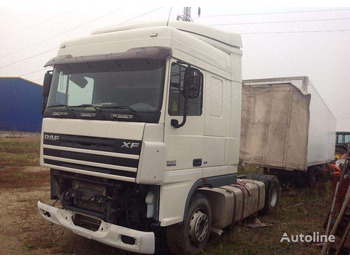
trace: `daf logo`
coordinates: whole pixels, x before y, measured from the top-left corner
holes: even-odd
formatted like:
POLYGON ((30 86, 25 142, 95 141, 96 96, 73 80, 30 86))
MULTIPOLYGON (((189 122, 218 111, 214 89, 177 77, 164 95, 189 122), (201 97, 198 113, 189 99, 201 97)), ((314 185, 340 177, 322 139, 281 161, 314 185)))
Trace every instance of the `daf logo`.
POLYGON ((120 147, 131 148, 138 148, 139 147, 139 143, 125 142, 122 143, 124 144, 120 147))
POLYGON ((55 141, 59 140, 59 136, 57 135, 47 135, 47 133, 44 137, 45 140, 51 140, 55 141))

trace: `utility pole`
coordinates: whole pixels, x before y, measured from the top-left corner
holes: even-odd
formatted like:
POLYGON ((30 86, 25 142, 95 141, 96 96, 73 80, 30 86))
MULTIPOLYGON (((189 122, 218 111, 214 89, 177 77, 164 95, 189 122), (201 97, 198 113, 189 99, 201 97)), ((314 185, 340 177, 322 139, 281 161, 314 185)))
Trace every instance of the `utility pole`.
POLYGON ((183 11, 183 15, 179 16, 181 15, 177 16, 177 20, 180 20, 189 22, 193 22, 191 16, 191 7, 184 7, 183 11))

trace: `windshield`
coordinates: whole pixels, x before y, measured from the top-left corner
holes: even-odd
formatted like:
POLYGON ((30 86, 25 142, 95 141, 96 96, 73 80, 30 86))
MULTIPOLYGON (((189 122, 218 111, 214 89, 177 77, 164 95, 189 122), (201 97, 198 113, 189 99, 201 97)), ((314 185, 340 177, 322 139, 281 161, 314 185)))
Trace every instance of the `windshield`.
POLYGON ((90 118, 93 117, 104 119, 109 119, 116 115, 132 115, 132 117, 122 117, 119 119, 131 119, 136 120, 136 116, 141 117, 147 115, 146 118, 153 114, 159 117, 161 106, 163 90, 165 69, 165 64, 164 60, 135 60, 126 60, 95 62, 88 62, 71 64, 59 65, 55 67, 45 116, 55 116, 49 113, 57 110, 69 112, 69 114, 60 114, 59 117, 71 117, 80 118, 88 115, 81 115, 81 111, 92 111, 99 112, 99 114, 90 114, 90 118))

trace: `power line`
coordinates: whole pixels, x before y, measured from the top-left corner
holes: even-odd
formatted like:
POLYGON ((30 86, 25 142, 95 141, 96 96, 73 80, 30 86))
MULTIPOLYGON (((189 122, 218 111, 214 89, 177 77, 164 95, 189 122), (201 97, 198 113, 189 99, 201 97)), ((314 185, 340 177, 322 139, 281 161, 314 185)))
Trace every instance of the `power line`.
POLYGON ((77 29, 86 25, 102 18, 122 9, 123 8, 119 8, 117 9, 116 9, 103 15, 96 18, 88 21, 84 23, 65 31, 50 37, 40 41, 33 44, 17 50, 0 57, 0 59, 17 53, 32 47, 45 42, 52 39, 69 32, 77 29))
MULTIPOLYGON (((57 47, 50 49, 37 54, 20 60, 14 62, 1 66, 0 67, 1 68, 2 68, 16 64, 33 58, 41 55, 47 53, 56 49, 58 49, 58 47, 57 47)), ((137 16, 127 20, 121 23, 122 24, 133 20, 148 14, 157 10, 161 9, 162 8, 157 8, 152 10, 141 14, 137 16)))
POLYGON ((9 66, 25 61, 33 58, 44 54, 52 51, 58 49, 57 47, 55 48, 51 48, 53 49, 47 50, 45 51, 29 57, 13 62, 2 66, 0 66, 0 68, 3 68, 9 66))
POLYGON ((65 15, 75 10, 76 9, 73 9, 66 12, 60 14, 56 16, 52 17, 49 19, 44 20, 40 22, 26 27, 18 31, 11 33, 7 35, 1 35, 0 40, 4 38, 12 37, 12 36, 17 34, 28 30, 29 29, 45 23, 48 21, 53 20, 57 18, 65 15))
POLYGON ((250 13, 236 14, 218 15, 213 15, 201 16, 204 17, 215 17, 234 16, 243 16, 256 15, 279 14, 283 14, 302 13, 319 12, 323 12, 342 11, 349 11, 350 9, 350 8, 345 8, 347 9, 332 9, 316 10, 312 10, 306 11, 308 10, 298 11, 292 11, 278 12, 274 12, 256 13, 250 13))
POLYGON ((48 69, 44 68, 41 68, 41 69, 27 73, 26 73, 18 76, 20 77, 32 74, 46 70, 48 69))
POLYGON ((262 24, 281 23, 290 23, 305 22, 309 22, 328 21, 335 21, 346 20, 350 20, 350 18, 336 18, 332 19, 320 19, 302 20, 293 20, 275 21, 256 22, 232 23, 216 24, 209 24, 209 26, 218 26, 235 25, 243 25, 258 24, 262 24))
POLYGON ((157 8, 150 11, 148 11, 137 16, 133 18, 127 20, 121 23, 122 24, 126 23, 141 17, 153 12, 157 11, 158 10, 163 8, 161 7, 159 8, 157 8))
POLYGON ((241 32, 243 33, 237 33, 242 35, 253 34, 280 34, 297 33, 323 33, 340 32, 350 32, 350 30, 313 30, 311 31, 286 31, 268 32, 251 32, 247 33, 241 32))

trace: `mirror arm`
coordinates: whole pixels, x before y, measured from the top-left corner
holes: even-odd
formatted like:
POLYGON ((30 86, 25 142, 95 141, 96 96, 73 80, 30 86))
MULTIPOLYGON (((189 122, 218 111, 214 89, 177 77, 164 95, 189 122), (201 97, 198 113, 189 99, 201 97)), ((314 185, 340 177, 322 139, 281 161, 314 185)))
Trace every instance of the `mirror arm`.
POLYGON ((171 122, 171 126, 173 126, 175 128, 179 128, 185 125, 187 117, 187 110, 188 98, 186 95, 184 103, 184 111, 182 124, 181 122, 180 125, 177 119, 172 119, 171 122))
POLYGON ((48 97, 43 97, 42 111, 41 112, 43 117, 44 115, 45 109, 46 111, 48 97))

